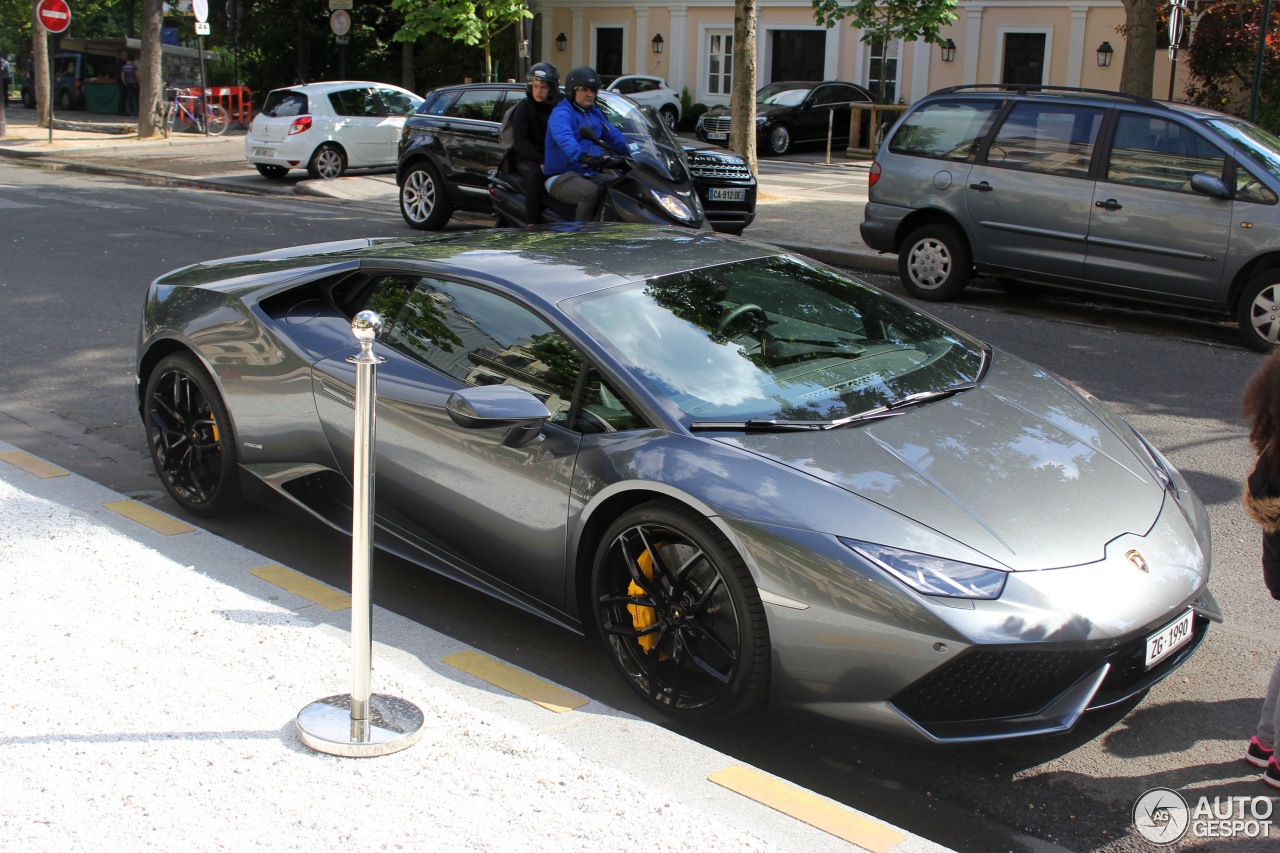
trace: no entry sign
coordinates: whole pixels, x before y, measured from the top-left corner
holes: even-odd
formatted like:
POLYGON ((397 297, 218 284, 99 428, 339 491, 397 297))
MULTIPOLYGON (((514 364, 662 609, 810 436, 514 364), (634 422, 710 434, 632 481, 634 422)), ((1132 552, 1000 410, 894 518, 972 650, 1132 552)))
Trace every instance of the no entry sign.
POLYGON ((38 19, 45 29, 52 33, 56 34, 64 32, 69 26, 71 18, 71 14, 68 4, 63 0, 39 0, 35 10, 38 19))

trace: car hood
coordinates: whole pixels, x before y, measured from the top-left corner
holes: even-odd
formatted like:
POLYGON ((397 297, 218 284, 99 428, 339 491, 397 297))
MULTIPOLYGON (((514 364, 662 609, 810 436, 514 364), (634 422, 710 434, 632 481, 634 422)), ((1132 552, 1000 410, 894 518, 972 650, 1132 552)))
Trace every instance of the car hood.
MULTIPOLYGON (((781 105, 772 105, 756 104, 756 113, 757 117, 768 116, 794 111, 796 107, 781 105)), ((707 110, 705 115, 710 116, 727 116, 731 113, 728 106, 716 106, 707 110)))
MULTIPOLYGON (((1124 534, 1146 535, 1161 511, 1166 492, 1141 457, 1138 442, 1124 423, 1095 400, 1087 402, 1051 375, 1008 356, 999 357, 979 387, 944 400, 909 409, 899 416, 829 431, 751 434, 720 439, 852 492, 984 554, 1014 571, 1065 567, 1104 560, 1106 543, 1124 534)), ((876 532, 857 528, 851 513, 849 528, 822 531, 877 542, 876 532)))

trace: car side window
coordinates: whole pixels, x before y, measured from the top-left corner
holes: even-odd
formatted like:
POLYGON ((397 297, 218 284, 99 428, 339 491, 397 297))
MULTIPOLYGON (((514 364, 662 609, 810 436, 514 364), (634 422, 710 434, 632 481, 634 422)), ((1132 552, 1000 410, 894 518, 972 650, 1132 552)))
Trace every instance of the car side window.
POLYGON ((1161 117, 1135 113, 1122 113, 1116 123, 1105 180, 1118 183, 1192 194, 1190 176, 1202 172, 1219 177, 1223 175, 1226 159, 1223 152, 1194 130, 1184 125, 1161 117))
POLYGON ((501 90, 495 89, 482 88, 476 89, 463 90, 447 111, 446 115, 457 118, 487 121, 498 121, 495 115, 497 103, 501 98, 501 90))
POLYGON ((393 116, 403 116, 412 115, 415 111, 415 101, 407 94, 390 88, 378 88, 377 93, 387 114, 393 116))
MULTIPOLYGON (((543 401, 552 414, 551 421, 566 427, 584 356, 574 344, 528 309, 503 296, 466 284, 430 277, 414 278, 412 290, 404 288, 406 276, 387 276, 376 289, 370 303, 380 298, 389 309, 402 302, 381 335, 386 344, 462 383, 475 386, 505 384, 521 387, 543 401)), ((596 413, 572 427, 585 432, 609 431, 599 423, 628 423, 633 416, 615 392, 602 385, 587 396, 596 413)))
POLYGON ((424 101, 419 107, 417 111, 419 115, 444 115, 455 99, 457 92, 446 91, 442 92, 438 91, 433 93, 429 93, 424 101))
POLYGON ((991 100, 968 101, 958 100, 945 100, 927 104, 911 112, 901 124, 890 141, 889 149, 892 153, 958 161, 972 160, 1004 103, 991 100))
POLYGON ((1278 201, 1277 194, 1252 174, 1242 165, 1237 162, 1235 172, 1236 177, 1234 195, 1235 200, 1275 205, 1278 201))
POLYGON ((360 88, 331 92, 328 97, 335 114, 342 116, 364 117, 380 115, 380 108, 374 90, 370 88, 360 88))
POLYGON ((612 90, 625 95, 629 95, 638 91, 638 81, 634 80, 623 80, 615 83, 612 90))
POLYGON ((1087 178, 1096 140, 1104 114, 1103 109, 1029 102, 1016 103, 997 132, 988 152, 987 160, 991 165, 1022 170, 1075 177, 1087 178))
POLYGON ((815 107, 822 106, 829 106, 839 99, 835 96, 837 87, 829 85, 824 85, 815 89, 809 101, 810 105, 815 107))

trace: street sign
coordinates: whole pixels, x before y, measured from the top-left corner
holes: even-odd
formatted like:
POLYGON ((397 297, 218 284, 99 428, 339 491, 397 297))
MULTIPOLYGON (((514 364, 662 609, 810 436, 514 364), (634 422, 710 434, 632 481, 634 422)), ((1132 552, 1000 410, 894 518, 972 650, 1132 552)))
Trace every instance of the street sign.
MULTIPOLYGON (((197 23, 204 23, 208 21, 208 12, 209 14, 208 0, 193 0, 192 6, 197 23)), ((203 34, 209 34, 207 32, 203 34)))
POLYGON ((331 10, 345 10, 349 11, 353 9, 354 4, 353 0, 329 0, 328 8, 331 10))
POLYGON ((1169 11, 1169 20, 1168 33, 1170 48, 1173 49, 1177 47, 1181 41, 1184 19, 1184 8, 1179 5, 1172 5, 1169 11))
POLYGON ((350 39, 350 35, 335 35, 335 42, 340 45, 344 45, 349 44, 350 39))
POLYGON ((330 23, 332 32, 338 36, 345 36, 350 30, 352 21, 350 13, 344 10, 336 10, 331 13, 330 23))
POLYGON ((211 34, 210 24, 207 22, 197 22, 195 25, 195 34, 203 36, 207 36, 211 34))
POLYGON ((68 4, 63 0, 39 0, 36 7, 36 15, 41 24, 48 32, 56 34, 66 31, 70 24, 71 14, 68 4))

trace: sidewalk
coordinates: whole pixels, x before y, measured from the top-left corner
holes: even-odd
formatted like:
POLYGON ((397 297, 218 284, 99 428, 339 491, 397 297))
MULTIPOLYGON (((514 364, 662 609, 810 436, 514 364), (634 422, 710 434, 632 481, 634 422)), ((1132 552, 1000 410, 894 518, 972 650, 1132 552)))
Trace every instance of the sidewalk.
POLYGON ((2 657, 7 700, 0 708, 0 831, 6 851, 107 850, 322 850, 334 847, 447 851, 549 851, 656 850, 929 853, 943 848, 724 756, 690 740, 513 668, 417 623, 375 607, 373 690, 417 703, 426 717, 424 738, 401 753, 372 759, 341 759, 312 752, 299 741, 292 718, 314 699, 350 691, 349 598, 262 557, 0 442, 0 616, 10 637, 2 657))
MULTIPOLYGON (((385 211, 397 211, 397 191, 393 171, 374 172, 367 170, 335 180, 298 180, 293 173, 284 181, 272 181, 259 176, 243 158, 243 133, 233 131, 218 139, 191 133, 177 134, 167 139, 137 140, 136 125, 120 124, 120 117, 79 112, 56 114, 52 144, 48 141, 49 129, 35 125, 35 110, 10 107, 5 138, 0 138, 0 157, 34 158, 50 166, 81 169, 89 172, 261 195, 289 194, 328 197, 385 211)), ((860 194, 832 193, 810 180, 794 180, 772 168, 760 178, 756 220, 744 236, 790 249, 824 262, 857 269, 891 273, 896 271, 896 256, 879 254, 865 247, 858 232, 866 199, 865 182, 869 161, 835 154, 829 168, 833 183, 857 182, 860 194)), ((803 163, 825 164, 826 150, 810 150, 783 160, 765 160, 769 164, 803 163)))

